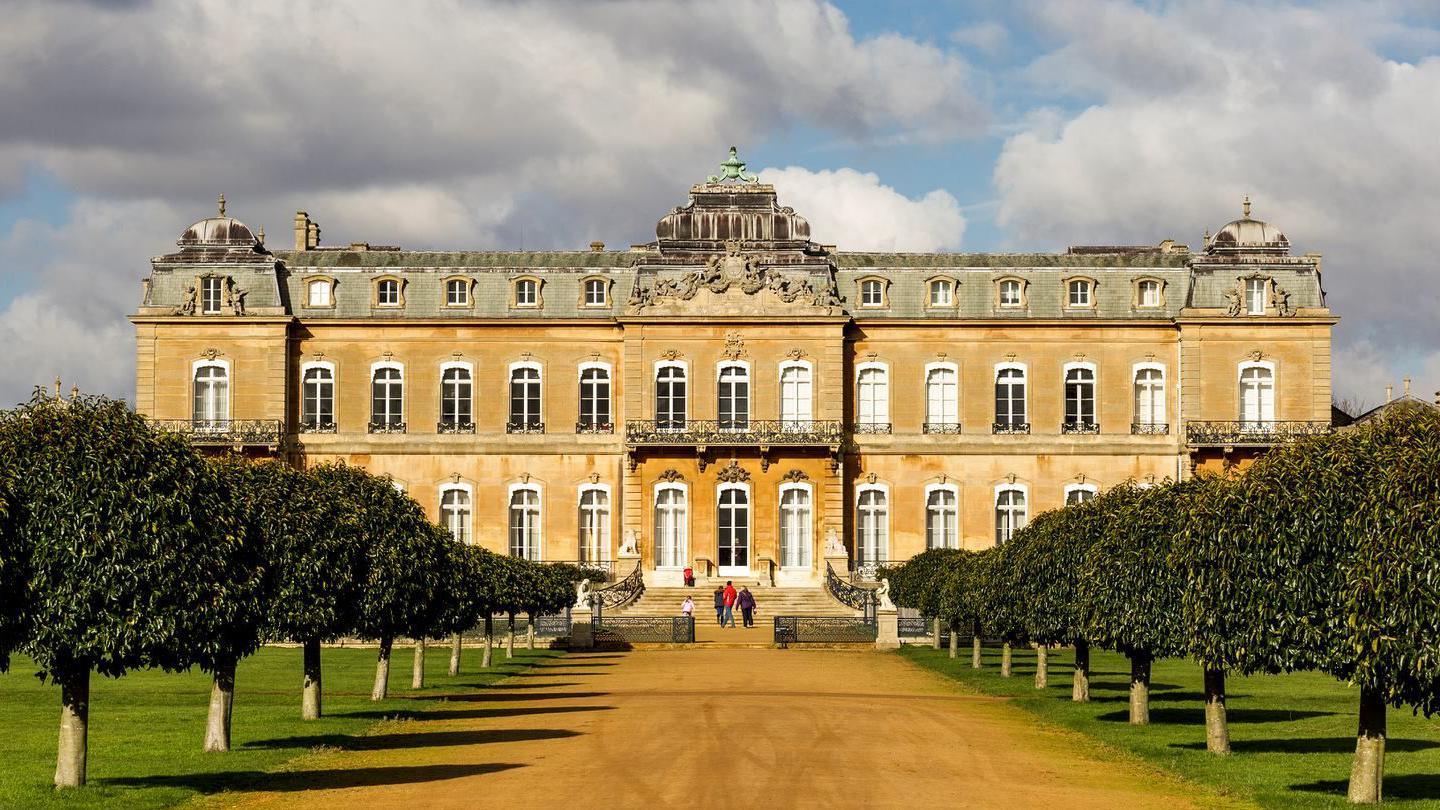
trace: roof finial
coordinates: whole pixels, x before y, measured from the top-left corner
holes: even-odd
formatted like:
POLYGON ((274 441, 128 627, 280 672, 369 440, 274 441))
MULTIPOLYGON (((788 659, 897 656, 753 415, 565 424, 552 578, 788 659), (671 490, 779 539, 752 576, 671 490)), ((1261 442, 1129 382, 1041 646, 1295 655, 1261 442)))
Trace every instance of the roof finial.
POLYGON ((226 201, 222 192, 217 199, 218 211, 220 217, 226 217, 226 201))
POLYGON ((58 401, 61 397, 62 391, 62 384, 61 377, 57 375, 54 382, 55 392, 55 397, 58 401))
POLYGON ((1412 379, 1408 376, 1402 378, 1404 396, 1409 397, 1411 393, 1411 385, 1412 379))
POLYGON ((741 182, 756 183, 760 179, 755 175, 746 173, 747 164, 738 158, 738 152, 736 147, 730 146, 727 160, 721 163, 722 174, 717 176, 708 176, 707 183, 720 183, 726 180, 737 180, 741 182))
POLYGON ((1248 194, 1244 196, 1243 205, 1243 214, 1244 218, 1250 218, 1251 208, 1251 202, 1250 197, 1248 194))

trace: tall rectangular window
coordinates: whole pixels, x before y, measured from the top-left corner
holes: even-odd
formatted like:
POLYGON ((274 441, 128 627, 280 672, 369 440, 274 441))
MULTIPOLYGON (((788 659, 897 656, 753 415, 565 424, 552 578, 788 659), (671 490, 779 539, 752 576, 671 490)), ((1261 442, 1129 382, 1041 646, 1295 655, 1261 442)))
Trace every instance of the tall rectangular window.
POLYGON ((938 367, 928 370, 926 377, 926 432, 951 432, 959 425, 957 370, 952 367, 938 367))
POLYGON ((813 544, 813 525, 810 488, 804 485, 788 485, 783 488, 780 495, 781 567, 804 568, 810 566, 810 550, 813 544))
POLYGON ((372 430, 391 430, 404 428, 403 405, 403 373, 397 368, 389 367, 375 369, 372 379, 372 405, 370 426, 372 430))
POLYGON ((1265 296, 1266 290, 1266 279, 1246 279, 1246 292, 1247 314, 1254 315, 1264 315, 1266 306, 1265 296))
POLYGON ((441 423, 447 427, 458 428, 473 426, 472 392, 473 388, 472 374, 469 368, 454 366, 444 370, 441 382, 441 423))
POLYGON ((1018 427, 1026 423, 1026 385, 1025 372, 1018 368, 1001 368, 997 374, 996 385, 996 393, 995 420, 998 425, 1008 428, 1018 427))
POLYGON ((1027 518, 1027 508, 1025 492, 1019 489, 1004 489, 997 493, 996 502, 996 544, 1001 545, 1010 540, 1015 533, 1025 526, 1027 518))
POLYGON ((722 574, 740 572, 749 569, 750 531, 748 490, 740 486, 731 486, 720 490, 717 509, 717 564, 722 574))
POLYGON ((857 543, 855 551, 857 564, 866 563, 884 562, 888 547, 888 498, 886 492, 879 488, 862 489, 858 497, 857 543))
POLYGON ((686 425, 686 398, 687 390, 685 369, 681 366, 667 365, 658 370, 656 380, 656 397, 655 416, 657 430, 683 430, 686 425))
POLYGON ((520 487, 512 491, 510 501, 509 548, 510 556, 538 562, 541 553, 540 496, 538 489, 531 487, 520 487))
POLYGON ((1247 429, 1268 428, 1275 420, 1274 381, 1274 374, 1268 367, 1252 366, 1243 369, 1240 376, 1240 419, 1247 429))
POLYGON ((543 431, 543 424, 541 413, 541 375, 538 369, 527 366, 512 368, 510 383, 510 412, 507 427, 508 432, 518 433, 543 431))
POLYGON ((1134 405, 1135 421, 1141 425, 1150 426, 1166 424, 1165 390, 1162 370, 1151 368, 1142 368, 1136 372, 1134 384, 1134 405))
POLYGON ((888 375, 885 367, 873 366, 860 369, 857 378, 857 395, 859 424, 870 426, 890 423, 888 408, 888 375))
POLYGON ((927 549, 959 549, 958 534, 958 499, 954 490, 947 488, 935 488, 927 495, 926 514, 927 549))
POLYGON ((579 560, 586 562, 601 562, 608 556, 610 540, 610 508, 608 492, 597 486, 583 488, 580 493, 579 512, 579 560))
POLYGON ((685 555, 687 518, 686 513, 686 490, 679 486, 664 486, 657 488, 655 496, 655 568, 673 569, 682 567, 685 555))
POLYGON ((1071 429, 1088 429, 1096 424, 1095 411, 1095 373, 1087 368, 1072 368, 1066 372, 1064 381, 1065 395, 1065 427, 1071 429))
POLYGON ((610 410, 610 375, 607 368, 591 367, 583 370, 580 376, 580 425, 582 429, 589 430, 606 429, 612 425, 610 410))
POLYGON ((199 429, 222 430, 229 417, 228 372, 227 368, 218 364, 201 366, 195 371, 193 383, 193 396, 192 421, 199 429))
POLYGON ((780 416, 785 430, 807 429, 812 417, 812 377, 810 367, 799 364, 784 366, 780 373, 780 389, 781 399, 780 416))
POLYGON ((748 368, 738 365, 728 365, 720 369, 717 389, 719 429, 723 431, 743 431, 749 428, 749 383, 748 368))
POLYGON ((205 314, 218 314, 221 310, 221 306, 223 298, 223 279, 215 276, 208 276, 201 279, 201 311, 205 314))
POLYGON ((334 375, 330 368, 323 366, 312 366, 305 370, 302 380, 302 425, 311 430, 319 430, 334 426, 334 375))
POLYGON ((458 487, 447 487, 442 489, 440 511, 441 524, 449 531, 456 542, 464 544, 471 542, 471 496, 468 490, 458 487))

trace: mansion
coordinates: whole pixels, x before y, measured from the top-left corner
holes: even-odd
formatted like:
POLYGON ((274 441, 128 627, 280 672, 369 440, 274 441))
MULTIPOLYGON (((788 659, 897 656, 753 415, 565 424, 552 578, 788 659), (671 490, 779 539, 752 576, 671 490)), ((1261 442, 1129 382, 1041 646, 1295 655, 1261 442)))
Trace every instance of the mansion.
POLYGON ((1031 517, 1128 480, 1152 482, 1240 465, 1279 441, 1330 428, 1331 331, 1337 319, 1326 306, 1317 254, 1295 256, 1280 230, 1245 213, 1192 249, 1167 239, 1152 246, 1074 246, 1062 253, 858 253, 813 239, 808 221, 752 176, 732 153, 721 174, 691 188, 688 201, 661 217, 650 242, 612 251, 599 242, 577 251, 418 251, 363 243, 322 247, 318 223, 300 211, 285 250, 221 211, 184 231, 174 252, 154 258, 137 312, 137 409, 204 447, 280 457, 301 466, 339 459, 391 477, 462 541, 530 559, 639 563, 651 584, 677 584, 682 570, 784 585, 817 584, 829 565, 862 568, 936 547, 983 548, 1004 541, 1031 517))

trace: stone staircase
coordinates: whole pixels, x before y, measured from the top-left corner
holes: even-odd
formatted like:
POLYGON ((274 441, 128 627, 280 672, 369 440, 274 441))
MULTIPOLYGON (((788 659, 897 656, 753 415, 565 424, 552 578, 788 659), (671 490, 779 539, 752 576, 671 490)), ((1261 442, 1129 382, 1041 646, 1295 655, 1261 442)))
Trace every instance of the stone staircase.
MULTIPOLYGON (((861 612, 853 610, 832 597, 827 591, 820 587, 760 587, 757 582, 736 579, 734 583, 736 588, 748 586, 755 597, 759 617, 768 625, 771 618, 781 615, 822 616, 858 616, 861 612)), ((606 608, 606 615, 659 616, 678 616, 684 597, 689 596, 694 600, 697 623, 714 619, 713 598, 714 585, 707 587, 698 585, 694 587, 655 586, 647 588, 639 599, 623 608, 606 608)), ((735 620, 739 621, 739 609, 735 620)))

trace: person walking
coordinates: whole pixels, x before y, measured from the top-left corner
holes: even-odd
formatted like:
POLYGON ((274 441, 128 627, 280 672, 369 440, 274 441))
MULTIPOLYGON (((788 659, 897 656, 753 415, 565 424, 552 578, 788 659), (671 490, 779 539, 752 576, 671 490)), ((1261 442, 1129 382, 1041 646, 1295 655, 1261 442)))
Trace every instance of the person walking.
POLYGON ((738 595, 732 581, 727 581, 722 595, 723 609, 722 626, 726 626, 735 627, 734 614, 734 608, 738 595))
POLYGON ((748 587, 742 587, 737 597, 737 603, 741 610, 743 626, 749 628, 754 626, 754 615, 756 607, 756 601, 753 594, 749 591, 748 587))
POLYGON ((692 598, 687 595, 682 603, 681 610, 683 616, 689 618, 693 618, 694 602, 692 598))
POLYGON ((723 590, 718 584, 713 594, 714 600, 714 606, 717 617, 717 621, 723 628, 725 620, 725 599, 723 590))

